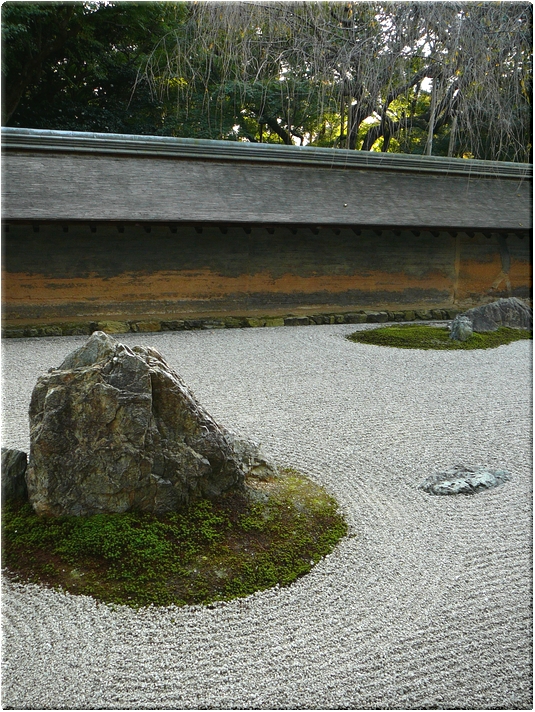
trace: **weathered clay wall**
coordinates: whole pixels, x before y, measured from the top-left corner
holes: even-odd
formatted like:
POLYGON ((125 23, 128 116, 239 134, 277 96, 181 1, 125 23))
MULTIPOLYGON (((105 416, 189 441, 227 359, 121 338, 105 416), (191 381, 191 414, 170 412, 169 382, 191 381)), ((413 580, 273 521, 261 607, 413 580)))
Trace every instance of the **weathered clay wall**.
POLYGON ((63 319, 124 318, 149 315, 180 318, 184 316, 303 313, 310 311, 443 307, 457 305, 463 308, 504 296, 531 297, 531 258, 529 241, 511 234, 507 236, 423 231, 362 230, 321 228, 315 232, 307 228, 230 227, 226 228, 177 226, 173 233, 168 225, 124 225, 102 224, 92 228, 87 224, 42 224, 38 226, 10 224, 3 237, 3 308, 5 324, 63 319))

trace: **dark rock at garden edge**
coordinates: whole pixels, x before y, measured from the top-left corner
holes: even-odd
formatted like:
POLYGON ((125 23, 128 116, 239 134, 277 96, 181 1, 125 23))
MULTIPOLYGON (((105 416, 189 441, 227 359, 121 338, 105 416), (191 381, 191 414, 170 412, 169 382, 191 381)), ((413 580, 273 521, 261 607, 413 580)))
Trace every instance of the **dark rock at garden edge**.
POLYGON ((533 310, 516 297, 507 298, 503 298, 491 303, 470 309, 463 314, 456 317, 452 322, 450 338, 456 338, 453 334, 458 327, 457 325, 460 319, 464 317, 470 320, 473 331, 481 333, 485 332, 494 331, 501 327, 507 327, 528 329, 532 329, 533 323, 533 310))
POLYGON ((422 489, 430 494, 441 495, 466 494, 473 494, 479 491, 495 487, 502 484, 510 479, 510 473, 506 470, 498 470, 492 471, 485 467, 478 467, 474 468, 461 465, 457 465, 444 472, 429 477, 420 487, 422 489))
POLYGON ((1 448, 1 492, 2 502, 10 500, 17 500, 26 501, 28 498, 28 494, 25 476, 27 468, 27 456, 25 452, 15 449, 1 448))
POLYGON ((100 512, 120 512, 138 510, 160 513, 177 509, 198 498, 216 498, 229 490, 244 490, 246 476, 257 469, 276 475, 276 468, 263 458, 257 445, 240 440, 216 423, 198 402, 185 383, 156 350, 138 346, 131 349, 102 332, 95 332, 84 345, 69 355, 59 367, 40 377, 33 391, 30 408, 30 460, 27 475, 29 499, 38 515, 85 515, 100 512))
POLYGON ((468 340, 473 334, 472 324, 468 316, 460 315, 453 320, 450 333, 450 339, 451 339, 463 342, 468 340))

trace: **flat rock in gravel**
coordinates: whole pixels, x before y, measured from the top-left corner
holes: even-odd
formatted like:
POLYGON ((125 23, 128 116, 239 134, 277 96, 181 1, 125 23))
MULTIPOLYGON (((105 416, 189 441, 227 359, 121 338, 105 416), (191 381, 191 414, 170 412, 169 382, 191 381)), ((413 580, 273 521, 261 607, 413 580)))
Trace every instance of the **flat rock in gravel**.
POLYGON ((473 494, 479 491, 495 487, 502 484, 510 479, 510 473, 506 470, 498 470, 492 471, 485 467, 466 467, 462 465, 457 465, 441 473, 430 477, 419 487, 430 494, 441 495, 468 494, 473 494))
POLYGON ((1 448, 1 493, 2 501, 13 500, 27 500, 28 495, 25 477, 27 466, 27 454, 20 450, 15 449, 1 448))
POLYGON ((33 391, 30 407, 30 456, 27 477, 29 499, 38 514, 58 516, 137 510, 158 513, 175 510, 198 498, 215 498, 230 490, 243 488, 246 475, 253 470, 274 474, 274 468, 262 457, 257 445, 239 440, 215 422, 201 405, 181 378, 155 349, 137 346, 129 348, 103 332, 95 332, 84 345, 69 355, 59 367, 40 377, 33 391))

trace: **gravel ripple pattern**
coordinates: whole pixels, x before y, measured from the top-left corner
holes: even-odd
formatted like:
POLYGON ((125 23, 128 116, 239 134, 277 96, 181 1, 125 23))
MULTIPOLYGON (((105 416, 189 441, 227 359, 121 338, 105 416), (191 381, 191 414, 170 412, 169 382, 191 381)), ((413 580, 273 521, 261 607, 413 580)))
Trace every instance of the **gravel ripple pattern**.
MULTIPOLYGON (((343 337, 361 326, 329 326, 200 331, 119 335, 123 343, 154 346, 176 368, 214 418, 238 434, 258 439, 279 464, 295 466, 336 496, 350 523, 350 533, 333 552, 293 585, 207 608, 197 607, 131 610, 30 585, 3 583, 3 707, 21 709, 532 709, 532 342, 522 341, 490 350, 440 352, 385 348, 349 342, 343 337), (509 470, 512 479, 501 487, 471 496, 433 497, 417 488, 428 476, 457 464, 509 470)), ((86 337, 5 340, 3 346, 3 445, 28 450, 27 408, 37 376, 58 363, 86 337)))

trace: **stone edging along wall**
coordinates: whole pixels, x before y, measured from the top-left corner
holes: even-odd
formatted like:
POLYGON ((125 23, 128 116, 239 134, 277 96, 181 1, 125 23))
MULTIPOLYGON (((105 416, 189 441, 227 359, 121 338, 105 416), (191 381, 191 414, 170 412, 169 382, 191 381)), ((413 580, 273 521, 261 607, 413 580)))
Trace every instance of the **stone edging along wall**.
POLYGON ((44 325, 25 325, 2 328, 2 338, 15 338, 57 336, 88 335, 98 330, 111 334, 130 333, 144 333, 166 331, 177 331, 199 329, 235 328, 337 324, 379 323, 392 322, 405 322, 423 320, 433 320, 438 321, 454 319, 461 311, 457 309, 424 309, 420 310, 390 311, 364 311, 340 313, 317 314, 306 316, 249 317, 231 316, 217 318, 213 317, 170 320, 158 320, 114 321, 110 320, 83 322, 61 322, 44 325))

